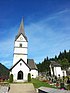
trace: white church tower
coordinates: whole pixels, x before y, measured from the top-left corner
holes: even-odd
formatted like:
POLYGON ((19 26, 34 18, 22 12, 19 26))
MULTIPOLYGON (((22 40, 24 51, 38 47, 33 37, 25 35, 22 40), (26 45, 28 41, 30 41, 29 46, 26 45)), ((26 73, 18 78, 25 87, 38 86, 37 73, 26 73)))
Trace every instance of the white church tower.
POLYGON ((27 54, 28 44, 27 37, 25 35, 24 28, 23 19, 22 19, 19 29, 18 33, 15 39, 14 46, 14 52, 13 65, 21 59, 19 58, 23 59, 27 64, 27 54))
POLYGON ((33 59, 27 59, 27 55, 28 55, 27 51, 28 47, 28 41, 24 31, 24 28, 23 19, 22 19, 18 32, 18 33, 15 39, 14 46, 14 54, 13 61, 13 65, 10 69, 10 74, 13 74, 13 81, 16 82, 26 82, 28 79, 28 73, 31 73, 31 78, 36 78, 38 75, 38 71, 35 63, 33 59))

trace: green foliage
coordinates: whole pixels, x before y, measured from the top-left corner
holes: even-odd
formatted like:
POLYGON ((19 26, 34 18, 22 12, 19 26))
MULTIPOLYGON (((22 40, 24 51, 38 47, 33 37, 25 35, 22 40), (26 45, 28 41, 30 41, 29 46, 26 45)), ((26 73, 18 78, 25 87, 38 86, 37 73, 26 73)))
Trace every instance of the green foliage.
POLYGON ((62 69, 63 69, 67 70, 70 64, 69 63, 67 59, 65 58, 61 60, 60 59, 60 63, 62 67, 62 69))
POLYGON ((39 73, 40 72, 46 72, 50 71, 49 64, 50 66, 50 62, 48 58, 49 57, 45 58, 43 62, 38 64, 37 65, 39 73))
POLYGON ((57 56, 55 54, 55 61, 57 61, 57 56))
POLYGON ((64 88, 64 83, 60 83, 60 88, 64 88))
POLYGON ((38 71, 41 72, 50 72, 50 67, 49 69, 50 63, 50 61, 55 61, 61 64, 62 68, 62 69, 67 70, 68 68, 69 66, 70 68, 70 49, 69 52, 65 52, 67 51, 65 49, 64 52, 60 52, 60 53, 57 58, 56 54, 55 57, 56 58, 52 58, 48 59, 48 57, 44 59, 45 60, 41 63, 37 64, 38 71))
POLYGON ((13 74, 11 74, 9 78, 9 83, 12 83, 13 81, 13 74))
POLYGON ((70 90, 70 84, 67 85, 67 90, 70 90))
POLYGON ((61 53, 61 51, 58 57, 59 60, 64 60, 62 59, 66 58, 70 64, 70 49, 69 52, 65 52, 67 51, 65 49, 64 52, 61 53))
POLYGON ((42 64, 40 63, 38 64, 37 65, 38 71, 41 72, 42 72, 42 64))
POLYGON ((32 74, 28 73, 28 82, 31 82, 31 75, 32 74))

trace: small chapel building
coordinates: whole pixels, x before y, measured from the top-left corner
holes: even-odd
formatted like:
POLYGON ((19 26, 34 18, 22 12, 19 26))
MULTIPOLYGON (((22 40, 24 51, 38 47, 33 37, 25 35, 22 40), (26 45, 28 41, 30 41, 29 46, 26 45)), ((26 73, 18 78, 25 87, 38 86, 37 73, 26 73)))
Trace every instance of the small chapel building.
POLYGON ((67 76, 66 73, 66 71, 61 69, 61 65, 57 62, 55 61, 51 61, 50 65, 50 69, 51 75, 52 76, 60 77, 67 76))
POLYGON ((29 59, 27 58, 28 52, 27 53, 28 47, 28 40, 25 34, 24 28, 23 19, 22 19, 18 32, 17 36, 15 37, 14 48, 14 54, 13 61, 13 65, 10 69, 10 74, 13 74, 13 81, 16 82, 24 82, 28 80, 28 73, 32 74, 31 75, 31 78, 35 78, 38 77, 38 70, 36 65, 33 59, 29 59))

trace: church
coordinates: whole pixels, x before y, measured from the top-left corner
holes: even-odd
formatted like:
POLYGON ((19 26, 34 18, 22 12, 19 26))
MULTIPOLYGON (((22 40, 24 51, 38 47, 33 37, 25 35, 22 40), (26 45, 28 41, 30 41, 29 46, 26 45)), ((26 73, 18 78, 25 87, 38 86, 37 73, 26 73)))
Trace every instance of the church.
POLYGON ((10 74, 13 74, 13 81, 16 82, 26 82, 28 79, 28 73, 30 73, 31 74, 31 78, 35 78, 38 77, 38 70, 36 65, 33 59, 29 59, 27 58, 28 52, 27 53, 28 47, 28 40, 25 34, 24 28, 23 19, 22 19, 18 32, 18 33, 15 38, 14 45, 14 52, 13 61, 13 65, 10 69, 10 74))

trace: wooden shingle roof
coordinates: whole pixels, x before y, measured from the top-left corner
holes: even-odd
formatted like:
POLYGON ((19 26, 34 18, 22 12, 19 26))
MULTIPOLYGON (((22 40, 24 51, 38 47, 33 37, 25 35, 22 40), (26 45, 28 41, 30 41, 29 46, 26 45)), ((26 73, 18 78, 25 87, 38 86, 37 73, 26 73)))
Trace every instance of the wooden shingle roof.
POLYGON ((33 59, 28 59, 27 61, 29 62, 25 63, 23 59, 21 59, 17 62, 9 69, 10 71, 21 61, 31 70, 37 70, 37 67, 33 59))
POLYGON ((31 69, 36 69, 37 71, 37 67, 33 59, 28 59, 28 64, 31 69))
POLYGON ((54 61, 51 61, 51 66, 54 67, 61 67, 61 66, 58 62, 54 61))

